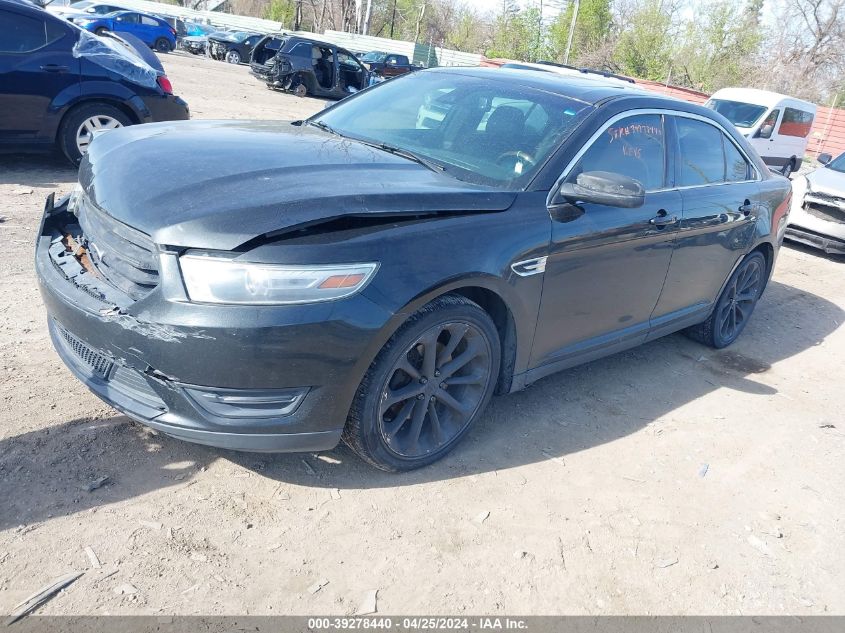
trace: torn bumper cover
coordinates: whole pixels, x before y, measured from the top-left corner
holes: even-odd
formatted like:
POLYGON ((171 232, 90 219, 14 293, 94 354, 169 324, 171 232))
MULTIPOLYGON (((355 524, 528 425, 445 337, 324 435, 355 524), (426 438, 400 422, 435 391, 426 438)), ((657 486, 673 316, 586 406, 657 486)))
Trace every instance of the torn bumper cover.
MULTIPOLYGON (((49 197, 36 246, 36 269, 54 346, 69 369, 99 397, 129 417, 169 435, 192 442, 238 450, 274 452, 328 450, 338 443, 360 376, 353 366, 365 353, 367 327, 329 319, 327 306, 299 306, 277 309, 193 304, 179 298, 180 275, 167 262, 169 255, 157 253, 163 263, 158 269, 160 279, 137 301, 110 283, 97 269, 95 252, 108 253, 109 246, 89 245, 75 216, 67 212, 67 198, 56 207, 49 197)), ((81 226, 95 226, 90 219, 81 226)))

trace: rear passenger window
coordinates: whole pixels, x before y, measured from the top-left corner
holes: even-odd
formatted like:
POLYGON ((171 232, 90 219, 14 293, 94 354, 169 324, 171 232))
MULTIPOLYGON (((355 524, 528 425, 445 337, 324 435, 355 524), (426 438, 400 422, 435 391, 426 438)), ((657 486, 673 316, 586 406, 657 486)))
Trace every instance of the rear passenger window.
POLYGON ((726 173, 725 180, 729 182, 738 182, 750 179, 750 166, 745 158, 731 141, 726 136, 722 135, 725 156, 726 168, 726 173))
POLYGON ((638 180, 648 192, 664 187, 665 165, 665 139, 663 119, 660 115, 651 114, 627 117, 608 127, 586 152, 568 178, 573 183, 580 173, 592 171, 607 171, 623 175, 638 180))
POLYGON ((44 20, 0 11, 0 53, 23 53, 32 52, 58 40, 66 33, 65 29, 57 25, 51 20, 44 20))
POLYGON ((690 186, 725 182, 725 162, 722 143, 723 134, 716 127, 698 120, 679 117, 676 119, 680 153, 679 158, 680 173, 679 186, 690 186))
POLYGON ((155 26, 159 26, 158 22, 152 18, 145 16, 141 16, 141 23, 144 25, 155 26))

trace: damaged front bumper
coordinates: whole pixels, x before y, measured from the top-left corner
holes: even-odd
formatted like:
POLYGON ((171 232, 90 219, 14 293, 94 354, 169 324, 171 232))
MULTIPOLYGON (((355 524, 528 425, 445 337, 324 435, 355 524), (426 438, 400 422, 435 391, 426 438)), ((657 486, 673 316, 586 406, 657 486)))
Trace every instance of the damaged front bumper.
POLYGON ((167 265, 162 266, 160 285, 135 302, 98 277, 86 258, 83 245, 68 238, 68 227, 74 227, 75 216, 68 214, 66 200, 55 206, 49 197, 36 246, 36 272, 47 311, 50 334, 56 350, 69 369, 99 397, 133 419, 176 438, 217 447, 258 452, 314 451, 331 449, 338 443, 360 376, 355 362, 364 355, 365 331, 331 320, 331 308, 324 305, 281 310, 250 307, 200 305, 168 298, 167 265))
POLYGON ((845 254, 845 197, 840 197, 808 191, 805 196, 796 196, 789 218, 789 224, 786 230, 786 238, 816 248, 820 249, 829 254, 845 254))

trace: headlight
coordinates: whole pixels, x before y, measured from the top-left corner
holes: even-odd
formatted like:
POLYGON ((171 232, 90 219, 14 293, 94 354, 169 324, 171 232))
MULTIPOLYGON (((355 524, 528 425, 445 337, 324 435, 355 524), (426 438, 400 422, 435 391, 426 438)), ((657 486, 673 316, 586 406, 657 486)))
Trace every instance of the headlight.
POLYGON ((180 257, 180 264, 187 291, 191 300, 197 302, 232 304, 273 305, 317 302, 340 299, 359 292, 372 278, 378 267, 378 263, 318 265, 282 265, 241 262, 218 256, 189 254, 180 257))

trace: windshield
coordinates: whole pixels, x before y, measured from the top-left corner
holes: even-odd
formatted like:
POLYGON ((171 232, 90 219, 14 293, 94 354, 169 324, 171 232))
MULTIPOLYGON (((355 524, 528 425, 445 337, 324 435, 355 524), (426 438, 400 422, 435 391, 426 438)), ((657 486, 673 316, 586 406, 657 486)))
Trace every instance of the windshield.
POLYGON ((706 106, 718 112, 730 121, 734 126, 746 128, 752 127, 768 109, 767 107, 748 103, 734 101, 715 99, 710 99, 706 104, 706 106))
POLYGON ((446 175, 469 182, 513 189, 523 188, 562 141, 568 137, 592 109, 590 105, 570 98, 502 80, 481 79, 456 72, 422 71, 385 82, 309 119, 324 124, 342 136, 405 150, 441 167, 446 175))
POLYGON ((230 35, 231 39, 237 42, 241 42, 253 34, 246 32, 235 32, 230 35))
POLYGON ((360 57, 361 61, 366 62, 381 62, 386 57, 386 53, 378 52, 370 52, 360 57))
POLYGON ((845 152, 831 161, 825 166, 828 168, 834 170, 838 172, 845 173, 845 152))

